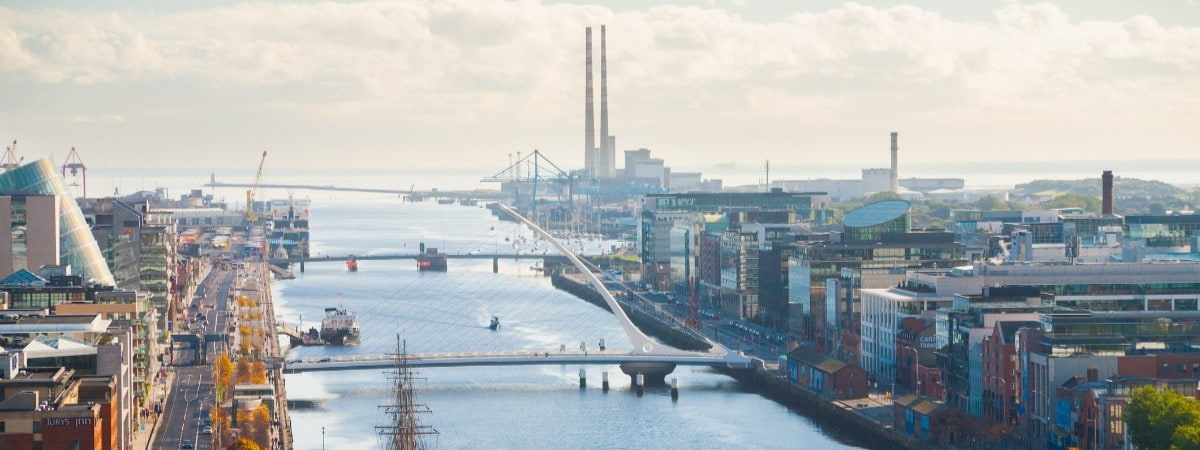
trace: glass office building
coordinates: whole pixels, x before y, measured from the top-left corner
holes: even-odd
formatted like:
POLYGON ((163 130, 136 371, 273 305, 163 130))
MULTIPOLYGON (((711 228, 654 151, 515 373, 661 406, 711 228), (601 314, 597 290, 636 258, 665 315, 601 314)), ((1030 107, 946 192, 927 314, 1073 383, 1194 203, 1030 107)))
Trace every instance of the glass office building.
POLYGON ((911 205, 907 200, 886 200, 866 205, 852 211, 843 220, 844 230, 843 241, 848 242, 874 242, 881 241, 884 235, 911 231, 911 221, 909 213, 911 205))
POLYGON ((114 285, 115 281, 83 215, 71 193, 67 190, 65 182, 50 159, 43 158, 0 175, 0 195, 57 195, 59 199, 60 220, 60 264, 71 266, 74 274, 103 285, 114 285))

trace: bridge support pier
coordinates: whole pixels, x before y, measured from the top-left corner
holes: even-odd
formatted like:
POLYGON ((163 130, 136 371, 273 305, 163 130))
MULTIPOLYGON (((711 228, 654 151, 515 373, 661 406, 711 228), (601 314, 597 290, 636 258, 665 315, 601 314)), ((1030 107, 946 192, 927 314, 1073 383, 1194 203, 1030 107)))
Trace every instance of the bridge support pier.
POLYGON ((494 257, 493 259, 492 257, 492 265, 493 273, 498 273, 498 258, 494 257))
POLYGON ((656 386, 662 386, 666 384, 665 377, 674 371, 676 364, 672 363, 650 362, 627 362, 620 364, 621 371, 630 376, 633 383, 636 387, 637 377, 639 374, 644 376, 646 384, 656 386))

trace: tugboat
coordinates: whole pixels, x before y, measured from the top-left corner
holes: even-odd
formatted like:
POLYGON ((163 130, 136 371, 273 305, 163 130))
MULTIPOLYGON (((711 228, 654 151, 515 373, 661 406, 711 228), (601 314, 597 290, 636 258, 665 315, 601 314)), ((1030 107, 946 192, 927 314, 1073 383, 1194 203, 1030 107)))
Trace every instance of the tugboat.
POLYGON ((347 270, 351 272, 356 272, 358 268, 358 264, 356 260, 356 256, 351 255, 349 259, 346 263, 347 270))
POLYGON ((497 316, 493 316, 490 323, 488 327, 490 330, 497 331, 499 330, 501 325, 500 324, 499 318, 497 316))
POLYGON ((346 310, 339 300, 339 307, 325 308, 325 316, 322 320, 320 332, 320 339, 331 345, 357 345, 360 341, 360 330, 358 321, 355 313, 346 310))

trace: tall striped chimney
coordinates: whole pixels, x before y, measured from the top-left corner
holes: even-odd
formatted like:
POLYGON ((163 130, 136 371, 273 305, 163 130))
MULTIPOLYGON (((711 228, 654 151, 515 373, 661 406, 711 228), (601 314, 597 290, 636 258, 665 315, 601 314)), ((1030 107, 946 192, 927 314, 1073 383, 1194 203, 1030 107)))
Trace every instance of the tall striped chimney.
POLYGON ((899 193, 898 174, 898 132, 891 132, 891 191, 894 193, 899 193))
POLYGON ((610 168, 614 165, 613 160, 615 157, 614 152, 610 145, 608 126, 606 61, 606 28, 603 24, 601 27, 601 90, 600 137, 601 141, 600 145, 600 149, 596 158, 597 174, 598 178, 610 178, 614 175, 610 172, 610 168))
POLYGON ((591 35, 591 27, 586 27, 586 85, 585 108, 585 173, 591 176, 595 176, 595 172, 596 155, 594 121, 593 88, 592 50, 591 35))

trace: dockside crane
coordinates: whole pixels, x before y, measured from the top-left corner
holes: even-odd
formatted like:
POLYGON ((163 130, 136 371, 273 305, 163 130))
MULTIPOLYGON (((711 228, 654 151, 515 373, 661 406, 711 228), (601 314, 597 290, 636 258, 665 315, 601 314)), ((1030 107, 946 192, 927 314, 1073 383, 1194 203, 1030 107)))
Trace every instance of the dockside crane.
POLYGON ((16 156, 16 151, 17 141, 13 140, 12 146, 6 148, 6 150, 2 158, 0 158, 0 167, 5 173, 13 170, 19 167, 23 159, 16 156))
POLYGON ((267 153, 265 150, 262 154, 253 183, 246 193, 246 214, 247 222, 253 224, 257 219, 254 209, 254 202, 258 193, 266 157, 267 157, 267 153))

